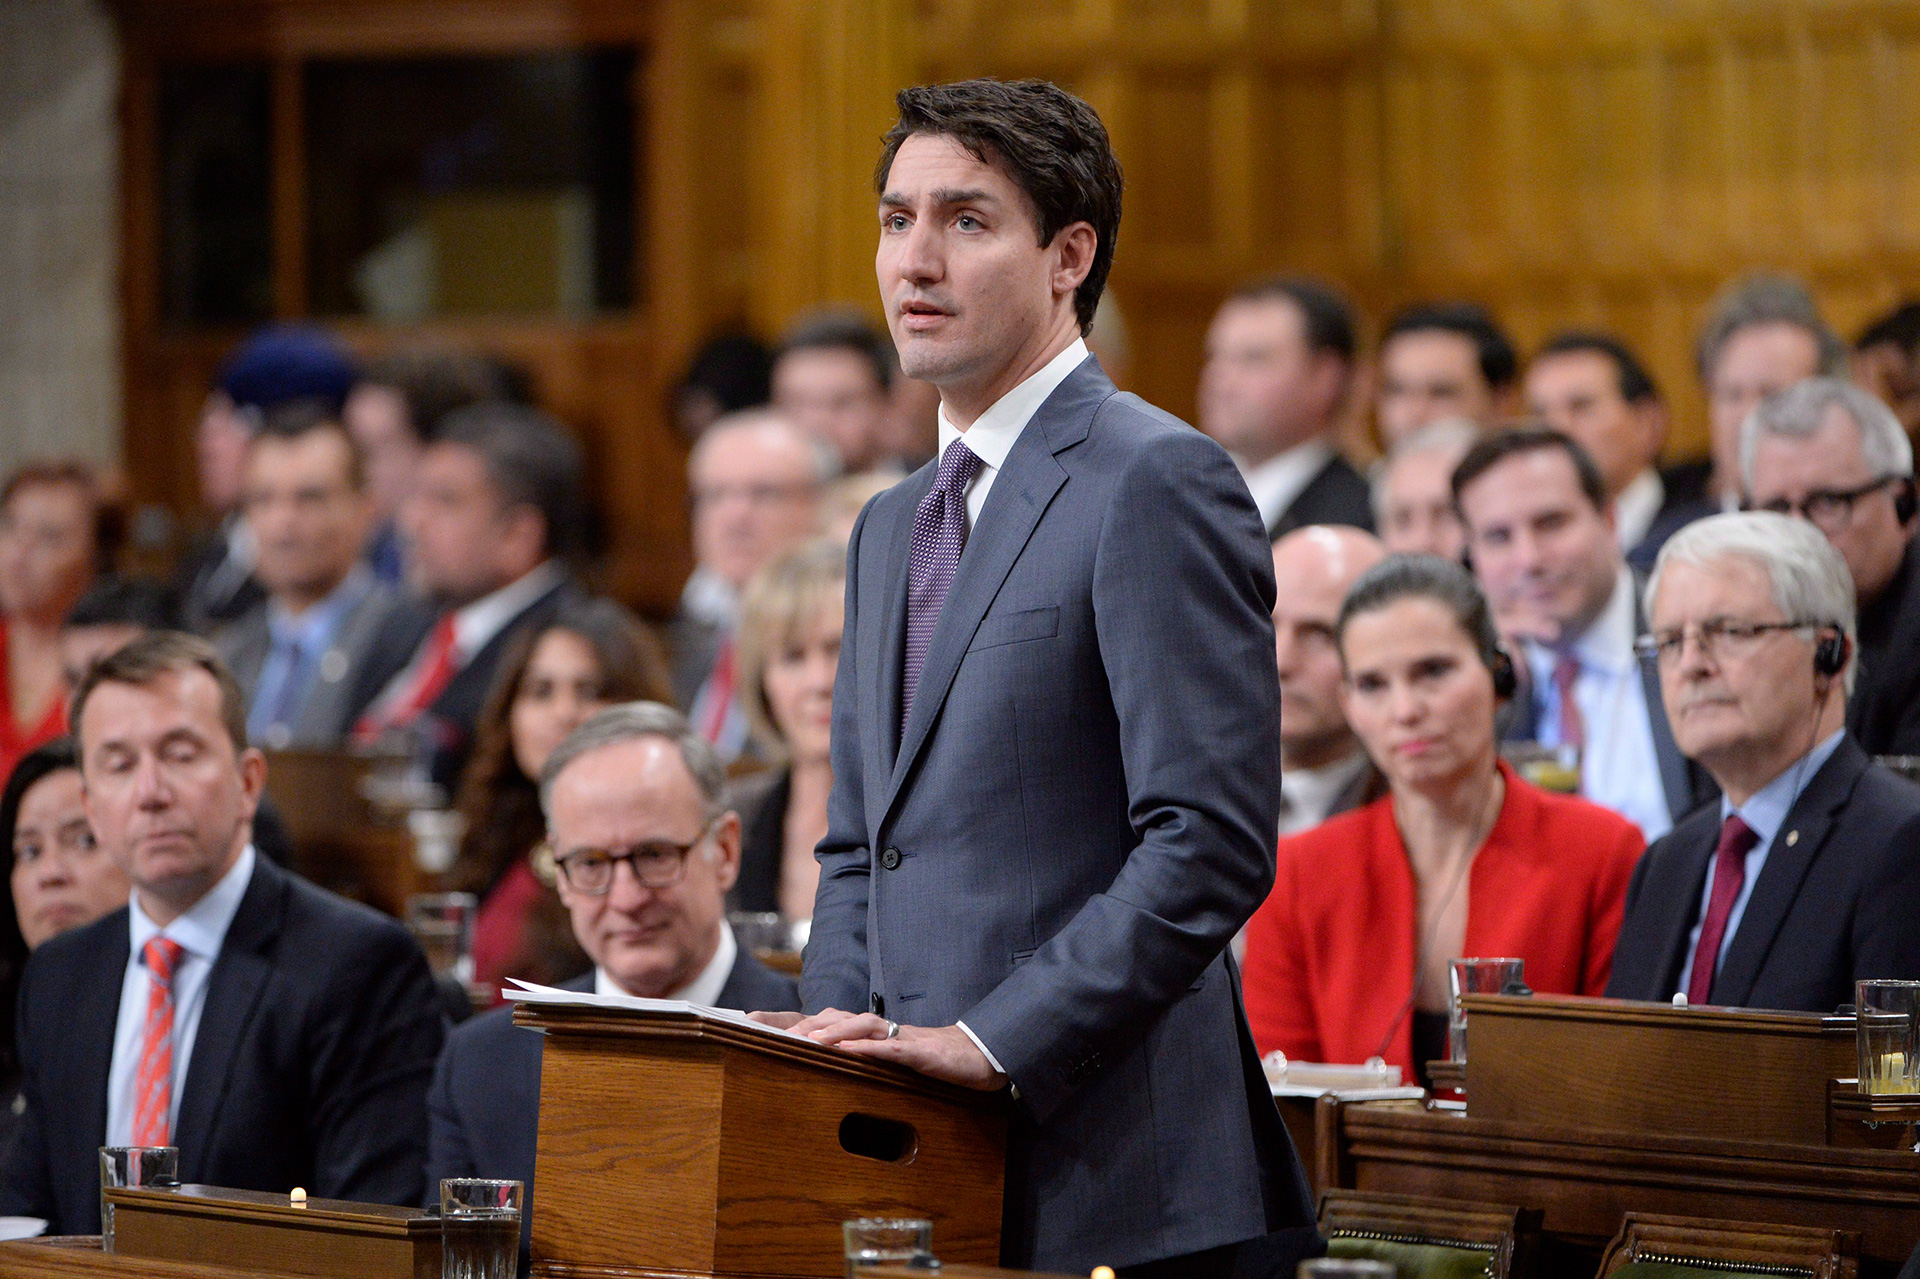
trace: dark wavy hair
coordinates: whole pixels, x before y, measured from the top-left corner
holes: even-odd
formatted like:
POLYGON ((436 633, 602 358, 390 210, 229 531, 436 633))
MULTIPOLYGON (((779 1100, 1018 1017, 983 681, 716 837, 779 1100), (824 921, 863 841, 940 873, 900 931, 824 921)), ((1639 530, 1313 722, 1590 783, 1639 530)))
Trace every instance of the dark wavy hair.
POLYGON ((899 119, 886 135, 875 173, 875 190, 884 194, 893 159, 908 136, 924 133, 952 138, 983 163, 1000 169, 1030 198, 1036 211, 1040 246, 1049 245, 1064 227, 1086 220, 1098 235, 1092 266, 1075 293, 1076 314, 1083 334, 1090 328, 1112 264, 1121 217, 1123 176, 1103 122, 1087 103, 1048 81, 976 79, 949 84, 903 88, 896 96, 899 119))
MULTIPOLYGON (((549 624, 522 633, 506 654, 476 728, 474 753, 462 776, 455 807, 468 819, 460 851, 448 874, 449 887, 485 897, 514 864, 544 840, 545 828, 536 779, 527 777, 513 752, 510 713, 539 640, 552 631, 565 631, 582 637, 594 651, 602 675, 602 696, 609 704, 637 700, 673 701, 667 664, 659 641, 631 612, 608 598, 592 598, 564 604, 549 624)), ((515 975, 546 983, 573 977, 588 966, 556 895, 546 893, 533 920, 533 970, 515 975)))

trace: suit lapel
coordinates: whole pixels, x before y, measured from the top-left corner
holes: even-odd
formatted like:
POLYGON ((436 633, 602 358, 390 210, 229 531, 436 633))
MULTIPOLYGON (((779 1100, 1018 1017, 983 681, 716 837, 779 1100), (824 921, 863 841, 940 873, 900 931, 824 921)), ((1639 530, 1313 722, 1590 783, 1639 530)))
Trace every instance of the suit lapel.
POLYGON ((202 1181, 215 1121, 231 1082, 237 1050, 272 976, 272 966, 265 952, 279 932, 288 886, 286 876, 263 857, 256 856, 253 875, 211 971, 183 1091, 174 1141, 181 1150, 181 1179, 186 1182, 202 1181))
MULTIPOLYGON (((915 513, 934 483, 937 473, 937 459, 900 486, 902 500, 894 505, 890 522, 882 531, 886 553, 884 582, 886 594, 878 635, 879 650, 872 656, 873 702, 878 711, 876 738, 870 745, 870 757, 881 762, 880 778, 892 778, 899 749, 908 584, 908 566, 915 513)), ((869 786, 867 793, 871 800, 879 800, 883 793, 881 787, 869 786)))
POLYGON ((1713 1002, 1734 1005, 1746 1004, 1776 937, 1799 894, 1802 883, 1869 761, 1863 751, 1848 736, 1809 782, 1776 833, 1712 989, 1713 1002))
MULTIPOLYGON (((62 1037, 66 1070, 71 1070, 78 1087, 69 1094, 62 1080, 47 1095, 70 1095, 83 1099, 80 1120, 81 1135, 93 1150, 106 1143, 108 1087, 120 1005, 131 948, 127 908, 110 915, 111 942, 94 953, 92 972, 82 987, 87 993, 89 1006, 70 1021, 71 1033, 62 1037)), ((57 1081, 47 1080, 40 1085, 45 1089, 57 1081)))
MULTIPOLYGON (((890 811, 920 749, 924 746, 977 628, 1053 498, 1069 477, 1054 455, 1086 438, 1099 405, 1116 392, 1091 356, 1075 369, 1040 407, 1019 436, 995 480, 961 556, 956 575, 932 635, 913 707, 905 724, 882 811, 890 811)), ((905 571, 900 574, 902 626, 905 612, 905 571)))

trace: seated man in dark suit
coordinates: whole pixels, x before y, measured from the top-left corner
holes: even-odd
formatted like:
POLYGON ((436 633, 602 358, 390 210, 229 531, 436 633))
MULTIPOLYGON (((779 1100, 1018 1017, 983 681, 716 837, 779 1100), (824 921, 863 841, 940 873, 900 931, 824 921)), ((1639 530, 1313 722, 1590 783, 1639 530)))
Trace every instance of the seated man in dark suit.
MULTIPOLYGON (((740 820, 719 804, 726 776, 715 751, 678 712, 657 703, 635 702, 601 711, 549 754, 540 783, 558 891, 571 916, 574 933, 596 969, 565 985, 567 989, 680 1000, 735 1009, 799 1010, 796 982, 769 970, 737 945, 724 916, 725 898, 740 865, 740 820)), ((510 1009, 499 1009, 465 1023, 452 1033, 436 1069, 431 1094, 431 1151, 427 1167, 428 1200, 436 1203, 438 1183, 448 1177, 506 1178, 527 1183, 522 1250, 530 1230, 543 1037, 512 1025, 510 1009)))
POLYGON ((55 1235, 99 1231, 99 1146, 175 1145, 181 1181, 281 1193, 300 1185, 316 1196, 394 1203, 418 1202, 426 1135, 425 1092, 444 1033, 425 959, 399 923, 324 892, 255 855, 250 824, 265 781, 265 760, 245 744, 244 705, 232 678, 207 643, 166 631, 142 638, 93 664, 73 703, 88 820, 98 840, 133 881, 133 902, 96 923, 55 937, 34 952, 22 980, 17 1031, 27 1113, 0 1170, 0 1213, 44 1216, 55 1235))
POLYGON ((583 463, 577 443, 546 415, 519 405, 486 402, 448 414, 422 459, 417 484, 400 511, 416 586, 425 599, 394 611, 375 638, 355 685, 353 741, 364 746, 395 737, 428 762, 433 782, 451 788, 470 752, 474 728, 502 658, 525 629, 545 626, 564 599, 580 590, 564 565, 581 547, 585 527, 583 463))
POLYGON ((1717 515, 1684 527, 1663 547, 1648 589, 1648 612, 1664 702, 1680 749, 1710 772, 1723 798, 1692 813, 1646 852, 1632 879, 1607 994, 1627 998, 1791 1010, 1828 1011, 1852 1000, 1855 979, 1920 977, 1920 788, 1873 764, 1844 727, 1855 664, 1855 598, 1846 564, 1814 527, 1776 513, 1717 515))
POLYGON ((1210 326, 1199 391, 1199 426, 1232 454, 1249 488, 1271 541, 1311 524, 1334 524, 1373 529, 1368 483, 1337 450, 1341 421, 1354 381, 1356 345, 1352 314, 1346 302, 1328 287, 1309 280, 1281 279, 1244 285, 1225 301, 1210 326))

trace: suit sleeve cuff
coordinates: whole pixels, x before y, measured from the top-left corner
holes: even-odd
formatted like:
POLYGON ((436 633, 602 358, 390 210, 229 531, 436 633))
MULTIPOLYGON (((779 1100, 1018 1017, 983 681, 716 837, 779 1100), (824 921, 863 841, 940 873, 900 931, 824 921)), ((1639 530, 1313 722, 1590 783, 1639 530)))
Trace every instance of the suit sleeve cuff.
MULTIPOLYGON (((1003 1076, 1007 1073, 997 1058, 973 1030, 960 1020, 957 1025, 986 1059, 995 1072, 1003 1076)), ((1017 1085, 1011 1085, 1011 1095, 1014 1100, 1019 1100, 1019 1090, 1017 1085)))

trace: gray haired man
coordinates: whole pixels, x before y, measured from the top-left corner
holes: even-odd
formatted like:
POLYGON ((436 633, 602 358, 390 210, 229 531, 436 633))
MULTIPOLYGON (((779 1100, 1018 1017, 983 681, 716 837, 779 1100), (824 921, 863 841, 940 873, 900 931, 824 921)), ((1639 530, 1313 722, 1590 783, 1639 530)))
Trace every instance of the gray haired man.
POLYGON ((1850 1000, 1858 977, 1920 978, 1920 931, 1911 926, 1920 908, 1920 788, 1873 763, 1843 727, 1854 664, 1854 590, 1843 559, 1813 527, 1774 512, 1712 516, 1681 529, 1663 548, 1646 592, 1650 631, 1641 644, 1658 662, 1662 696, 1679 749, 1706 768, 1724 792, 1721 801, 1696 810, 1648 849, 1632 877, 1607 995, 1663 1001, 1681 993, 1691 1003, 1825 1012, 1850 1000))
POLYGON ((1839 378, 1817 377, 1804 380, 1763 402, 1746 418, 1740 441, 1741 476, 1748 506, 1803 518, 1818 528, 1846 562, 1858 601, 1858 683, 1848 704, 1847 725, 1869 754, 1920 754, 1920 661, 1920 572, 1915 563, 1916 498, 1911 445, 1895 414, 1871 394, 1839 378))

